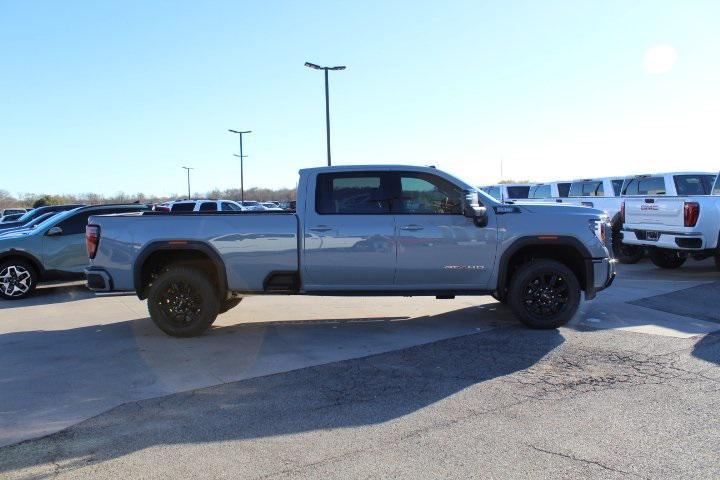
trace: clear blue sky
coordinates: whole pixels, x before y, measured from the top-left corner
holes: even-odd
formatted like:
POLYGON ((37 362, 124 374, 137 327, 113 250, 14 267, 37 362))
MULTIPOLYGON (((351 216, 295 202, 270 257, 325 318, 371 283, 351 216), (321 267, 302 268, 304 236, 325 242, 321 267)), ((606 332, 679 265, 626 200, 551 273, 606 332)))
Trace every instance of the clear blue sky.
POLYGON ((236 137, 227 133, 228 127, 253 130, 246 142, 248 186, 294 187, 297 169, 325 163, 323 74, 303 67, 305 61, 349 66, 330 78, 334 162, 435 164, 477 184, 498 181, 501 156, 506 178, 542 180, 681 169, 720 170, 720 1, 404 1, 310 2, 40 1, 0 0, 0 188, 13 192, 141 192, 163 194, 185 191, 184 165, 193 166, 193 191, 240 186, 236 137))

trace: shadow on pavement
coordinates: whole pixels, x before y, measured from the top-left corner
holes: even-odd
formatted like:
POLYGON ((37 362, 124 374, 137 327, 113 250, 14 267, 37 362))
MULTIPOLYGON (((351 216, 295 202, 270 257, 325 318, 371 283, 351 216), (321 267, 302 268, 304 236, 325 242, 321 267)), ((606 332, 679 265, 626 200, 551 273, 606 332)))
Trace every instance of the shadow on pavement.
POLYGON ((715 333, 706 335, 699 341, 694 346, 692 353, 693 356, 700 359, 720 365, 720 334, 715 333))
MULTIPOLYGON (((252 439, 325 429, 345 428, 382 423, 407 415, 476 384, 529 368, 564 342, 559 331, 532 331, 513 325, 367 357, 347 360, 124 404, 105 413, 55 434, 0 449, 0 472, 8 472, 54 462, 62 464, 65 468, 118 457, 155 445, 221 442, 225 440, 252 439)), ((291 327, 298 329, 309 328, 298 322, 291 327)), ((412 328, 412 319, 399 322, 412 328)))
POLYGON ((94 298, 94 293, 87 289, 84 284, 64 284, 60 285, 55 285, 41 286, 29 297, 24 299, 8 301, 9 300, 0 300, 0 310, 5 309, 54 304, 69 302, 94 298))

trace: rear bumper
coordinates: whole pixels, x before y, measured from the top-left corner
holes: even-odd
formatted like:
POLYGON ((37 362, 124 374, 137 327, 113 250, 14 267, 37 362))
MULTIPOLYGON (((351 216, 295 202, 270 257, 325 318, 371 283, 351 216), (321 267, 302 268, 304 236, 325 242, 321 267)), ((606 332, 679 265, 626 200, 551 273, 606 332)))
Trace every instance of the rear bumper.
POLYGON ((113 283, 112 278, 108 272, 103 269, 95 267, 88 267, 85 271, 87 288, 93 291, 108 292, 113 290, 113 283))
POLYGON ((684 233, 657 231, 650 231, 658 236, 657 240, 652 240, 648 239, 648 230, 636 229, 625 229, 621 231, 623 243, 631 245, 637 245, 689 251, 698 250, 703 250, 707 248, 707 240, 701 233, 695 232, 684 233))
POLYGON ((590 300, 594 298, 597 292, 601 291, 609 287, 613 282, 616 275, 615 268, 615 259, 607 258, 598 258, 586 259, 586 270, 587 274, 586 278, 585 299, 590 300))

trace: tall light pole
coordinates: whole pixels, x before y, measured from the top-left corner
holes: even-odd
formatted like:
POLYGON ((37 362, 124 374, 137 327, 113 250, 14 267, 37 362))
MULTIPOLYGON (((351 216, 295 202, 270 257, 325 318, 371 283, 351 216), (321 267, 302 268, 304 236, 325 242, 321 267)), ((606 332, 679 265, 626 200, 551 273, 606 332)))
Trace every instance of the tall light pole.
POLYGON ((328 166, 331 166, 330 130, 329 96, 328 70, 345 70, 346 66, 323 67, 306 61, 304 65, 309 68, 320 70, 324 70, 325 88, 326 112, 326 127, 327 149, 327 158, 328 166))
POLYGON ((184 166, 181 168, 186 169, 187 173, 187 181, 188 195, 188 199, 192 198, 191 197, 190 178, 190 170, 195 169, 192 167, 188 167, 184 166))
POLYGON ((249 131, 239 131, 231 129, 228 129, 229 132, 239 135, 239 141, 240 155, 234 155, 240 158, 241 168, 241 202, 244 202, 244 177, 243 158, 248 157, 245 155, 243 155, 243 134, 248 134, 253 132, 249 131))

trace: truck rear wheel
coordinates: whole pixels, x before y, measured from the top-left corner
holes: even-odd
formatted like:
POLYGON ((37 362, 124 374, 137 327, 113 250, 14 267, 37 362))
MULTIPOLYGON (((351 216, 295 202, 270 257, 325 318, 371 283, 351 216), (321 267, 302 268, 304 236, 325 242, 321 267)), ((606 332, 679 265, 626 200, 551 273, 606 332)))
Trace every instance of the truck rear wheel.
POLYGON ((215 320, 221 307, 216 288, 204 272, 196 268, 184 266, 176 266, 168 269, 161 273, 154 281, 148 293, 148 309, 153 322, 166 334, 177 337, 190 337, 199 336, 209 328, 215 320))
POLYGON ((661 248, 652 248, 649 252, 649 257, 652 263, 658 267, 665 269, 674 269, 679 267, 685 263, 686 259, 679 251, 661 248))
POLYGON ((530 262, 520 267, 512 278, 508 294, 508 304, 517 318, 526 326, 537 329, 554 329, 567 323, 577 311, 580 300, 580 285, 573 272, 566 266, 558 261, 547 259, 539 259, 530 262))

